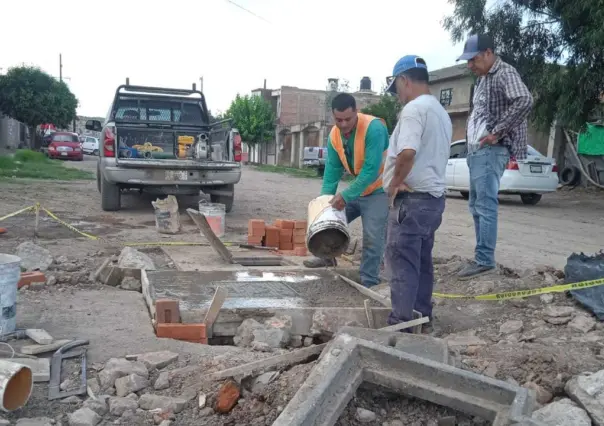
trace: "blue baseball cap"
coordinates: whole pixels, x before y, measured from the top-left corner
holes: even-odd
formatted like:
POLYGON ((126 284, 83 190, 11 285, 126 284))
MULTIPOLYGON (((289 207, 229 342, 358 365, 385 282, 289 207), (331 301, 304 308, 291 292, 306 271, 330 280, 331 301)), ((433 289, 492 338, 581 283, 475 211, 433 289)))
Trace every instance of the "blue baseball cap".
POLYGON ((406 55, 398 60, 393 69, 392 77, 387 77, 387 87, 386 91, 391 93, 396 94, 396 89, 395 85, 396 77, 400 76, 405 72, 411 69, 416 68, 422 68, 427 70, 427 66, 424 59, 416 55, 406 55))
POLYGON ((456 61, 465 60, 467 61, 473 59, 477 55, 482 52, 488 49, 494 50, 494 44, 493 40, 490 36, 482 34, 473 34, 475 35, 470 35, 465 44, 463 54, 456 61))

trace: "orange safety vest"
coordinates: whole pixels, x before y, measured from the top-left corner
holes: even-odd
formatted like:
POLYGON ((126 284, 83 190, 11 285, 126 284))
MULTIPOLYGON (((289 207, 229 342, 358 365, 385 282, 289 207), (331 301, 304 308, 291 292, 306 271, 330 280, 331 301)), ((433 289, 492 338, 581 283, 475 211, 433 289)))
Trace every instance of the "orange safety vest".
MULTIPOLYGON (((368 127, 370 123, 378 118, 367 114, 357 113, 358 118, 354 143, 354 169, 352 172, 345 154, 344 144, 341 136, 341 132, 337 126, 333 126, 330 135, 330 139, 333 147, 336 151, 344 167, 349 174, 356 176, 359 174, 363 166, 365 158, 365 140, 368 127)), ((382 176, 384 168, 387 150, 384 150, 378 179, 368 186, 361 196, 365 196, 369 195, 382 186, 382 176)), ((385 125, 387 124, 382 118, 378 119, 385 125)))

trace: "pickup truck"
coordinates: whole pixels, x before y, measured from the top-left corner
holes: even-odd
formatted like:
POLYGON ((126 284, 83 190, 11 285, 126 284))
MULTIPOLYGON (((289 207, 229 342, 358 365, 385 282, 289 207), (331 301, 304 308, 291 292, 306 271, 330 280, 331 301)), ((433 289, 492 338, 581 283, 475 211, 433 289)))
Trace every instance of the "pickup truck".
POLYGON ((101 132, 97 173, 97 186, 100 193, 102 210, 115 212, 121 208, 121 193, 128 190, 143 191, 160 195, 198 195, 202 191, 210 196, 212 202, 224 204, 227 212, 231 212, 234 201, 234 187, 241 179, 241 137, 235 128, 212 130, 204 95, 193 86, 193 90, 171 89, 128 85, 128 79, 126 84, 118 87, 104 124, 97 120, 86 121, 86 129, 101 132))
POLYGON ((305 147, 304 150, 303 163, 304 167, 313 168, 317 169, 318 176, 323 176, 328 152, 328 149, 325 147, 305 147))

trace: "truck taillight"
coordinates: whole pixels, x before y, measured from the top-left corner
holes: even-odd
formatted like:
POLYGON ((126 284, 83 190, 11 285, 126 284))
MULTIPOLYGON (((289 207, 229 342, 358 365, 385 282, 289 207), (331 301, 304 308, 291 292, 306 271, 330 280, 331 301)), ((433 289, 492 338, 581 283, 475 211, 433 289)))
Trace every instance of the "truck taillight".
POLYGON ((103 131, 103 151, 105 157, 115 157, 115 138, 114 127, 110 126, 106 126, 103 131))
POLYGON ((234 161, 239 162, 241 162, 242 158, 242 145, 241 136, 237 133, 234 137, 233 147, 234 151, 234 161))
POLYGON ((553 164, 552 168, 552 172, 557 173, 558 173, 559 169, 558 171, 558 167, 557 164, 553 164))
POLYGON ((319 148, 318 147, 319 152, 318 153, 318 157, 320 160, 323 156, 323 149, 319 148))

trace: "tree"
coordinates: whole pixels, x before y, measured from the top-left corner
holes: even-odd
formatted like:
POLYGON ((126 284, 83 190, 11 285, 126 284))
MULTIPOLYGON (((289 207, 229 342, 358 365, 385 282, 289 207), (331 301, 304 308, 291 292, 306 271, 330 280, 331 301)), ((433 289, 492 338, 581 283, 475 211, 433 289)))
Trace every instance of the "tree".
POLYGON ((268 141, 274 136, 274 123, 275 117, 270 103, 260 96, 243 96, 237 95, 236 99, 232 102, 229 108, 225 114, 225 118, 232 118, 233 125, 239 132, 243 141, 251 145, 268 141))
POLYGON ((395 127, 398 119, 398 115, 401 109, 401 105, 395 96, 387 94, 383 94, 380 98, 379 102, 370 105, 362 109, 361 112, 381 118, 385 120, 390 135, 395 127))
POLYGON ((78 102, 65 83, 59 81, 36 67, 22 66, 10 68, 6 74, 0 77, 0 112, 6 115, 24 123, 32 128, 32 138, 36 126, 45 123, 52 123, 61 128, 68 127, 76 117, 76 110, 78 102))
POLYGON ((449 0, 454 6, 454 13, 444 19, 443 24, 456 42, 463 41, 469 33, 488 33, 494 38, 496 49, 503 59, 517 68, 535 98, 533 117, 536 123, 545 131, 556 118, 562 125, 579 129, 601 105, 601 98, 604 88, 604 26, 601 21, 604 8, 604 0, 580 0, 570 1, 548 0, 501 0, 486 8, 486 0, 449 0))

